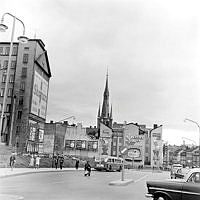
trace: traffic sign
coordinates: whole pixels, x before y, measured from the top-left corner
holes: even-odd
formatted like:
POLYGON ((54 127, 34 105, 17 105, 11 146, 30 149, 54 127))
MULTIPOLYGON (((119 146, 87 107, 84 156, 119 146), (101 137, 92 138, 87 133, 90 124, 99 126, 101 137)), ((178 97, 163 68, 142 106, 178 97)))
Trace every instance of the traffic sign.
POLYGON ((120 151, 122 155, 123 155, 127 154, 128 150, 129 149, 125 146, 121 147, 121 150, 120 151))

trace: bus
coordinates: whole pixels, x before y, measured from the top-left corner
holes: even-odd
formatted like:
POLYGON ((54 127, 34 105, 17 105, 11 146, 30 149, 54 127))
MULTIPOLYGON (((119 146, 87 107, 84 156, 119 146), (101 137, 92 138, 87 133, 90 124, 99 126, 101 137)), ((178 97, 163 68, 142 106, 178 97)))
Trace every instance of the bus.
POLYGON ((123 160, 124 159, 116 157, 110 156, 105 156, 107 157, 95 158, 95 164, 94 169, 98 171, 118 171, 120 172, 122 170, 123 160))

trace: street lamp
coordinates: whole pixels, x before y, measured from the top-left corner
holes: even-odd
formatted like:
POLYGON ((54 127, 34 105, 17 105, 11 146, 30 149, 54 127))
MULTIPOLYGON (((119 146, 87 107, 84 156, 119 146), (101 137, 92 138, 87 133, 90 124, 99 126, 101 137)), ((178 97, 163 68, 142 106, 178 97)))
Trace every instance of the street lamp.
MULTIPOLYGON (((9 54, 8 64, 7 68, 6 79, 5 87, 3 101, 2 109, 0 119, 0 133, 2 130, 2 126, 3 122, 4 112, 6 104, 7 94, 9 78, 9 74, 11 65, 11 59, 13 46, 13 42, 15 27, 15 23, 17 19, 23 26, 23 35, 18 37, 19 42, 22 43, 26 43, 28 42, 28 38, 25 35, 25 26, 23 22, 20 19, 9 13, 4 13, 2 16, 1 22, 0 25, 0 30, 1 32, 5 32, 8 28, 9 27, 4 24, 4 17, 7 15, 11 16, 13 19, 13 23, 11 37, 10 47, 9 54)), ((11 136, 12 134, 10 130, 10 138, 9 143, 11 146, 11 136)))
POLYGON ((187 118, 183 121, 185 122, 188 121, 193 123, 197 125, 199 130, 199 168, 200 166, 200 126, 197 122, 187 118))

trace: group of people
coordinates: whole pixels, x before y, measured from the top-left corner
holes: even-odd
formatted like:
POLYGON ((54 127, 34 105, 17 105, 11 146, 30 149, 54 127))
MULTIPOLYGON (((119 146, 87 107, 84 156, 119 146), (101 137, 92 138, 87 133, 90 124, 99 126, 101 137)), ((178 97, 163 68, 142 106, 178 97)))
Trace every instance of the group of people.
POLYGON ((39 169, 40 163, 40 159, 42 159, 38 156, 40 155, 31 155, 31 157, 30 161, 29 166, 36 169, 39 169))
POLYGON ((56 154, 58 155, 53 156, 52 165, 52 169, 55 165, 56 170, 59 166, 61 170, 62 170, 64 163, 64 156, 62 155, 56 154))

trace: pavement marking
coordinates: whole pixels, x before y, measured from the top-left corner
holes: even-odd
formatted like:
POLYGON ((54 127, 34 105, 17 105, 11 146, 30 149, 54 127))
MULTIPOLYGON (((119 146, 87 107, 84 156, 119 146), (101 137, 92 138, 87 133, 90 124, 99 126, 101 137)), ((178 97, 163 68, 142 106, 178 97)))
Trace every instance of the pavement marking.
POLYGON ((142 180, 143 179, 144 179, 149 175, 146 175, 134 181, 134 183, 136 183, 142 180))

